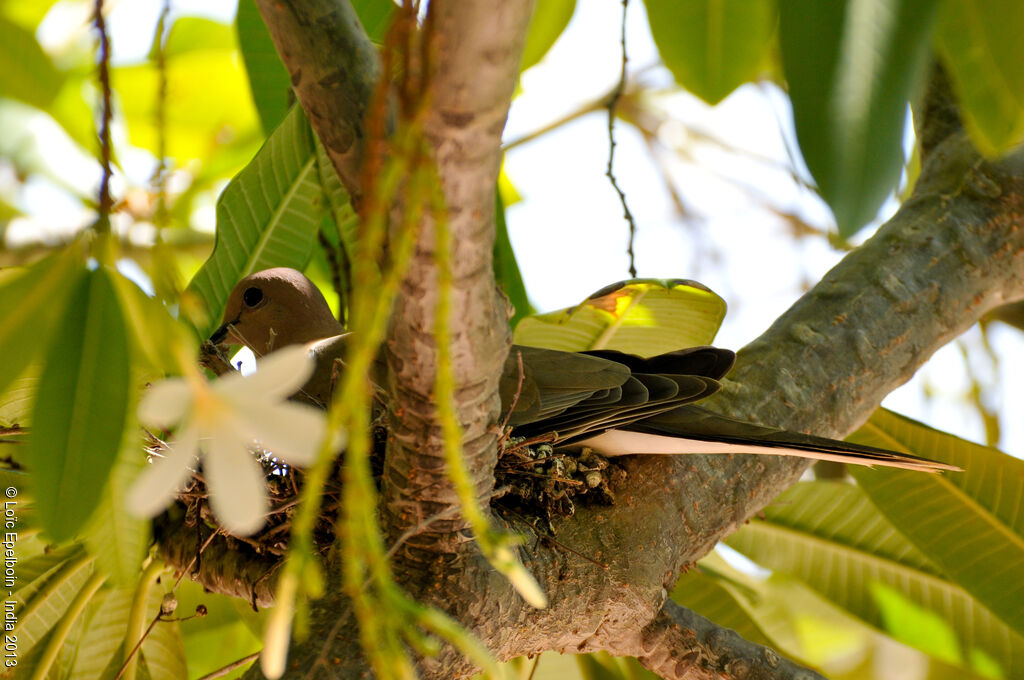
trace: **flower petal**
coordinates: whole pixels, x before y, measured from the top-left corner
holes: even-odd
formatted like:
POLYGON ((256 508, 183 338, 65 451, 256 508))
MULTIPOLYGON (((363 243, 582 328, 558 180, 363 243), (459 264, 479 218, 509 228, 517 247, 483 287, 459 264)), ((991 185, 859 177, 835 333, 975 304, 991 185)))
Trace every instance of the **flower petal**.
POLYGON ((306 383, 315 370, 316 363, 304 346, 292 345, 275 351, 258 361, 256 372, 242 379, 241 383, 233 380, 234 376, 224 380, 219 390, 225 394, 262 395, 269 403, 282 400, 293 394, 306 383))
POLYGON ((142 424, 157 428, 167 429, 183 421, 193 402, 191 390, 185 381, 180 378, 169 378, 152 385, 140 401, 137 411, 138 418, 142 424))
POLYGON ((192 427, 185 427, 169 445, 164 457, 156 460, 137 477, 129 490, 126 502, 127 508, 134 514, 145 517, 155 516, 170 504, 192 475, 198 444, 198 431, 192 427))
POLYGON ((289 463, 302 466, 311 464, 315 459, 326 432, 326 419, 323 412, 310 406, 288 402, 270 404, 260 400, 250 398, 236 401, 238 419, 234 424, 240 437, 247 441, 254 438, 265 448, 289 463))
POLYGON ((242 442, 232 432, 222 431, 214 434, 204 459, 204 470, 213 511, 224 528, 231 533, 238 535, 250 535, 263 526, 268 506, 264 475, 261 467, 242 442))

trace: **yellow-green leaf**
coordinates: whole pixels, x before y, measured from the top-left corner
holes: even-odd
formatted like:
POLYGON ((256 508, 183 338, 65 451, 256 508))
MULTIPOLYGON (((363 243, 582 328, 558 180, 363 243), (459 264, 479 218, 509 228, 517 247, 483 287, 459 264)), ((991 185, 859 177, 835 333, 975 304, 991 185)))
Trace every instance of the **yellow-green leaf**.
POLYGON ((130 364, 124 320, 114 288, 107 270, 99 268, 82 274, 70 293, 41 373, 33 415, 33 429, 29 442, 28 460, 33 473, 33 494, 43 528, 54 539, 60 541, 70 538, 85 524, 97 504, 119 450, 130 400, 130 364))
POLYGON ((614 284, 595 293, 576 307, 524 318, 515 329, 514 340, 518 344, 570 351, 613 349, 643 356, 651 356, 681 348, 710 344, 724 318, 726 307, 724 300, 701 284, 686 280, 635 279, 614 284))
POLYGON ((1024 462, 992 448, 974 444, 881 409, 850 440, 914 454, 961 466, 965 471, 939 474, 897 474, 889 470, 851 470, 860 485, 889 520, 953 581, 962 587, 1015 630, 1017 634, 1024 635, 1024 517, 1020 510, 1024 503, 1024 462))
POLYGON ((776 22, 775 3, 771 0, 645 0, 650 29, 662 59, 680 85, 710 104, 718 103, 739 86, 756 78, 767 61, 776 22))
POLYGON ((937 47, 951 75, 965 123, 972 140, 981 151, 989 155, 1005 151, 1024 140, 1024 42, 1019 38, 1024 32, 1024 4, 1016 0, 990 0, 982 3, 971 0, 946 0, 940 13, 937 35, 937 47))

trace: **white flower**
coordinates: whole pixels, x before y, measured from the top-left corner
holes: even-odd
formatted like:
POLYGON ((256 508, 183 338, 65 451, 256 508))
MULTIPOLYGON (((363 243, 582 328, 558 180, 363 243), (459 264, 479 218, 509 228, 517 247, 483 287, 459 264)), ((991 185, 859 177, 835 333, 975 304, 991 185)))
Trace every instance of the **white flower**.
POLYGON ((290 464, 307 465, 313 462, 326 431, 325 415, 313 407, 284 401, 307 381, 316 365, 303 346, 290 346, 274 352, 261 361, 256 372, 246 378, 236 372, 210 383, 199 375, 163 380, 152 387, 139 403, 138 416, 143 425, 164 429, 180 425, 163 458, 157 460, 139 475, 128 494, 128 507, 134 513, 143 516, 154 516, 170 504, 192 475, 200 454, 213 512, 226 530, 237 535, 250 535, 263 525, 268 506, 263 470, 249 449, 256 443, 290 464))

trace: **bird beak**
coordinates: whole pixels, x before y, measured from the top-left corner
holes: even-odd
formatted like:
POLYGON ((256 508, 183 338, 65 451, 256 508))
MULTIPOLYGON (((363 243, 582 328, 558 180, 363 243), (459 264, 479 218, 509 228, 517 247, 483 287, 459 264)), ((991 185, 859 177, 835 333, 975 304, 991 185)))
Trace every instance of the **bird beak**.
POLYGON ((209 341, 215 345, 220 345, 227 339, 230 333, 230 328, 235 321, 229 322, 222 325, 209 337, 209 341))

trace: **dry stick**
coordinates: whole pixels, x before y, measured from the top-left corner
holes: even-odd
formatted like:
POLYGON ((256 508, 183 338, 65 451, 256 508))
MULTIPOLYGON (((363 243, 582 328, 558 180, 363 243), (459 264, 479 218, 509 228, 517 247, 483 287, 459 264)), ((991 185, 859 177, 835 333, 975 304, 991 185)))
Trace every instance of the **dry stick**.
POLYGON ((503 437, 509 422, 512 414, 516 406, 521 394, 521 390, 524 382, 524 368, 522 352, 517 350, 517 364, 518 370, 517 385, 507 412, 503 420, 499 431, 503 437))
POLYGON ((608 117, 609 156, 605 175, 609 178, 611 184, 618 196, 624 211, 624 215, 629 227, 629 235, 627 249, 627 253, 629 260, 629 273, 631 278, 637 278, 637 272, 635 261, 634 243, 636 234, 636 226, 634 218, 628 206, 625 194, 619 185, 613 170, 616 143, 614 135, 614 126, 616 106, 624 91, 626 82, 626 67, 628 60, 626 48, 626 19, 629 0, 622 0, 623 11, 622 15, 620 39, 622 54, 620 78, 607 103, 608 117))
POLYGON ((112 114, 110 76, 110 46, 103 13, 104 0, 95 0, 94 9, 94 25, 99 35, 99 49, 98 78, 102 95, 102 104, 99 135, 102 174, 99 192, 98 215, 95 230, 100 233, 109 233, 110 229, 109 219, 112 205, 112 200, 109 186, 112 173, 111 168, 111 156, 110 123, 112 114))

